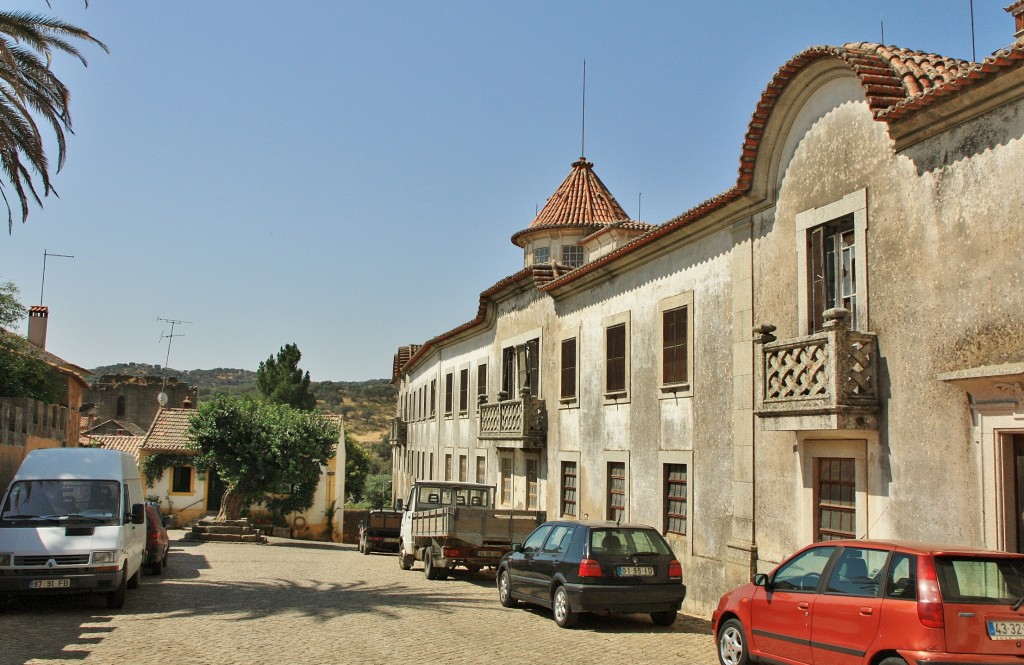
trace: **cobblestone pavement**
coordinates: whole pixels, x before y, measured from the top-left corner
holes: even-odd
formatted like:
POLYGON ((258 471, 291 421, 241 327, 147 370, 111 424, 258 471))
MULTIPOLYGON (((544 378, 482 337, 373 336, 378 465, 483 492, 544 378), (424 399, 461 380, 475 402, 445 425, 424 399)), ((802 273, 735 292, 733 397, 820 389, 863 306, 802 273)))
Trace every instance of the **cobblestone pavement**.
MULTIPOLYGON (((70 596, 16 600, 0 614, 0 663, 115 663, 122 665, 345 663, 515 663, 600 664, 671 663, 710 665, 717 663, 709 621, 682 615, 671 628, 654 627, 647 615, 583 616, 577 630, 558 629, 547 610, 525 607, 506 609, 499 605, 492 577, 485 572, 459 575, 444 581, 426 581, 419 564, 411 571, 401 571, 393 554, 360 555, 353 546, 273 539, 269 545, 202 543, 173 540, 168 567, 162 576, 144 575, 139 589, 129 590, 124 610, 108 610, 99 596, 70 596)), ((171 531, 172 539, 184 533, 171 531)))

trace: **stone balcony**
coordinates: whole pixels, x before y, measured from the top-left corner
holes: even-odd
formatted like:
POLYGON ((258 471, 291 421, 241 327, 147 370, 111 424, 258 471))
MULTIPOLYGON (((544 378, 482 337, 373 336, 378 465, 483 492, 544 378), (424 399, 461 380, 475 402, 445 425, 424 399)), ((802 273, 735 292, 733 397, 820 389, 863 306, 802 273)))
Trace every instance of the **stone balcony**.
POLYGON ((389 439, 392 446, 403 446, 407 444, 407 436, 408 424, 401 417, 397 417, 390 420, 390 430, 389 439))
POLYGON ((759 326, 755 331, 760 348, 760 360, 755 379, 758 393, 755 409, 762 430, 877 430, 880 406, 878 379, 879 358, 876 334, 849 330, 849 312, 844 309, 831 309, 824 313, 826 321, 822 332, 802 337, 778 341, 772 334, 774 326, 759 326))
POLYGON ((523 388, 518 399, 507 399, 507 393, 503 392, 499 393, 497 402, 487 403, 485 394, 480 396, 478 411, 478 440, 491 441, 496 448, 529 449, 538 449, 546 446, 547 416, 545 402, 531 395, 529 388, 523 388))

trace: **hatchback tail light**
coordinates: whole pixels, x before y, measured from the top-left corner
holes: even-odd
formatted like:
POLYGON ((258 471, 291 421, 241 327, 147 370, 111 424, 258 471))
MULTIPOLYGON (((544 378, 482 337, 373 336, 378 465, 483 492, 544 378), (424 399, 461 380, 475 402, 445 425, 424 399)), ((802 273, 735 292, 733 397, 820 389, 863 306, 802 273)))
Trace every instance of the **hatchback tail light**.
POLYGON ((682 568, 680 562, 674 559, 669 563, 668 570, 668 575, 670 579, 682 579, 682 568))
POLYGON ((920 556, 918 560, 917 610, 920 622, 926 627, 937 628, 944 628, 943 605, 939 591, 934 562, 930 557, 920 556))
POLYGON ((600 564, 597 560, 587 558, 582 560, 579 565, 578 575, 582 578, 589 577, 602 577, 603 573, 600 564))

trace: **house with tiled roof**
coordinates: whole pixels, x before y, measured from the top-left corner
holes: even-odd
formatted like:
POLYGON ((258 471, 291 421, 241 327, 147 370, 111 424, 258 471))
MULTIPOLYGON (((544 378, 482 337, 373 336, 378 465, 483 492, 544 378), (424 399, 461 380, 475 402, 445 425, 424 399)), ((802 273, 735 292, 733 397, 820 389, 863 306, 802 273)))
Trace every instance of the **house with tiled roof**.
POLYGON ((79 413, 83 402, 83 393, 89 387, 86 379, 91 372, 51 353, 45 348, 49 309, 44 306, 31 306, 29 312, 27 340, 0 327, 0 343, 8 350, 33 357, 43 362, 57 379, 60 385, 60 395, 55 403, 45 403, 29 398, 0 395, 0 487, 6 487, 26 454, 36 448, 78 446, 80 435, 79 413))
POLYGON ((544 510, 549 517, 625 520, 653 525, 666 535, 687 573, 686 611, 708 616, 720 595, 810 542, 845 537, 948 541, 1024 553, 1024 363, 1024 192, 1017 181, 1024 159, 1024 2, 1010 5, 1018 41, 978 62, 866 42, 809 48, 782 65, 760 96, 743 141, 734 186, 658 225, 646 226, 627 218, 583 158, 532 223, 512 239, 525 252, 522 267, 481 293, 474 317, 395 357, 393 380, 400 390, 392 439, 396 499, 418 478, 474 480, 495 485, 499 507, 544 510))

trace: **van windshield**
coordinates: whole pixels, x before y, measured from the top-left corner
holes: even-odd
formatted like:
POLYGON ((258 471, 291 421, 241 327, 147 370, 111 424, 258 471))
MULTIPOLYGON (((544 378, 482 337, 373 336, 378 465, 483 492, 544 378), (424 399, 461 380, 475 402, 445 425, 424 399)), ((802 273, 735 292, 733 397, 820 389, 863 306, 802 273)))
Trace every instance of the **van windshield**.
POLYGON ((12 484, 0 513, 0 526, 12 526, 11 522, 36 521, 50 522, 83 521, 93 523, 119 523, 121 516, 120 487, 118 481, 98 480, 29 480, 17 481, 12 484))

